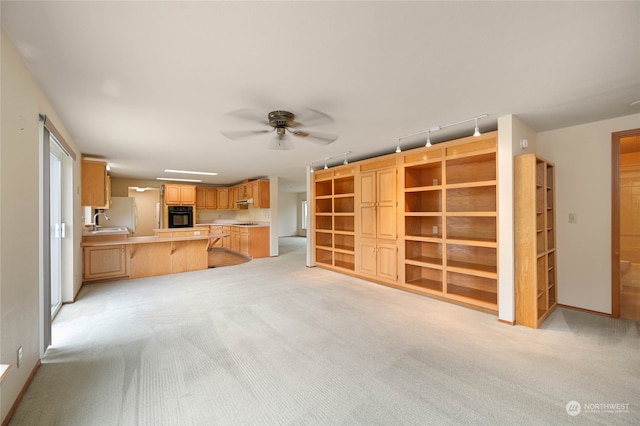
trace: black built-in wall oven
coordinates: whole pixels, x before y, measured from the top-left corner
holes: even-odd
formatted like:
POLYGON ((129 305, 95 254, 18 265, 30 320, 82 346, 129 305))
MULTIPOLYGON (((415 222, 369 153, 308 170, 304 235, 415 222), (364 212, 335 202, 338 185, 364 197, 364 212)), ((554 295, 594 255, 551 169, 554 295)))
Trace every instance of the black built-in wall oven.
POLYGON ((168 206, 168 228, 176 228, 193 227, 193 206, 168 206))

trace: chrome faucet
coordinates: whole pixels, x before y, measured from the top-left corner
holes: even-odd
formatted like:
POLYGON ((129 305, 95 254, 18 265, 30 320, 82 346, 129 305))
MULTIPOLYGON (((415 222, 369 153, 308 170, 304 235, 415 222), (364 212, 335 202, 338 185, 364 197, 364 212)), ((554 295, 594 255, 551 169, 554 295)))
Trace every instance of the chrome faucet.
POLYGON ((97 217, 102 214, 108 222, 109 218, 103 211, 100 211, 94 215, 93 221, 92 226, 93 224, 93 231, 94 231, 101 226, 97 224, 97 217))

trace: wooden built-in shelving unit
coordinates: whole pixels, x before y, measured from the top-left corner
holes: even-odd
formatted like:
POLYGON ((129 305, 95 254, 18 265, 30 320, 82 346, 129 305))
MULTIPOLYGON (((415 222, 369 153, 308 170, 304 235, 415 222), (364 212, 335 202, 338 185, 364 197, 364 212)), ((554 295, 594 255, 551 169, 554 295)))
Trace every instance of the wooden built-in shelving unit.
POLYGON ((318 264, 337 269, 351 272, 355 270, 355 189, 354 166, 345 166, 321 171, 314 172, 314 193, 313 210, 315 227, 314 231, 315 241, 315 259, 318 264))
POLYGON ((403 285, 412 290, 497 313, 497 137, 495 133, 444 143, 406 153, 403 159, 403 198, 404 256, 402 260, 404 276, 403 285))
POLYGON ((320 266, 348 273, 395 287, 496 313, 498 309, 498 228, 497 131, 477 137, 470 137, 314 172, 313 184, 314 246, 315 263, 320 266))
POLYGON ((555 216, 555 168, 553 164, 533 154, 526 154, 515 157, 515 211, 516 323, 535 328, 539 327, 557 305, 556 237, 555 216))

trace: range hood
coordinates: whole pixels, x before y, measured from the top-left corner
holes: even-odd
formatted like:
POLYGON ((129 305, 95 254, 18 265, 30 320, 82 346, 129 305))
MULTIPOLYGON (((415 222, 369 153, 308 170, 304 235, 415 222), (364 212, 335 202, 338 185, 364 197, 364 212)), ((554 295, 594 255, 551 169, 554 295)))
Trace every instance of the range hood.
POLYGON ((253 204, 253 199, 251 198, 243 200, 237 200, 236 203, 238 205, 244 205, 253 204))

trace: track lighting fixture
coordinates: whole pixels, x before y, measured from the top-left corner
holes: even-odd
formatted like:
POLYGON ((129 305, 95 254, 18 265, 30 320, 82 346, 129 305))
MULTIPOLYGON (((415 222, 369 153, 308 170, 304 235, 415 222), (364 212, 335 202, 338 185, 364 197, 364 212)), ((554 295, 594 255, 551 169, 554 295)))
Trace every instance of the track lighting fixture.
POLYGON ((396 152, 400 152, 400 141, 403 139, 415 136, 423 133, 427 133, 427 142, 425 146, 431 146, 430 135, 433 132, 441 130, 445 128, 471 121, 475 121, 475 127, 474 131, 473 136, 479 136, 481 135, 478 124, 478 119, 486 117, 489 115, 486 113, 479 115, 473 117, 462 120, 448 124, 443 125, 433 126, 426 130, 422 131, 399 137, 396 152))
POLYGON ((330 160, 344 157, 342 164, 345 165, 349 164, 347 156, 353 152, 351 151, 344 152, 346 153, 333 156, 325 157, 321 159, 312 161, 309 166, 310 168, 310 173, 314 173, 314 165, 315 163, 324 162, 324 166, 323 169, 327 169, 329 168, 328 164, 330 160))

